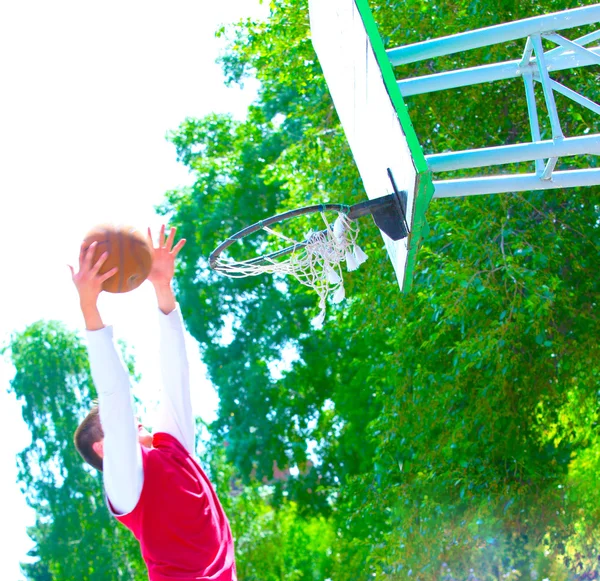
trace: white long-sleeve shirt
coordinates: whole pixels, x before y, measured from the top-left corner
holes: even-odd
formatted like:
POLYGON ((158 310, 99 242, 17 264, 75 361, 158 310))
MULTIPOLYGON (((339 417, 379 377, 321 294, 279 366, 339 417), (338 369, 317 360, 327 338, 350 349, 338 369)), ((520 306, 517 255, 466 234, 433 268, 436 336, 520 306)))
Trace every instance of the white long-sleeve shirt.
MULTIPOLYGON (((104 445, 103 472, 105 491, 115 513, 125 515, 134 509, 141 495, 144 478, 140 446, 138 438, 138 422, 134 411, 129 374, 114 343, 112 326, 95 331, 87 331, 88 347, 92 377, 98 393, 100 419, 104 434, 104 445)), ((191 405, 189 378, 189 369, 185 345, 183 324, 180 311, 178 307, 166 316, 159 310, 161 372, 163 385, 154 432, 165 432, 176 438, 190 453, 194 454, 194 423, 191 405)))

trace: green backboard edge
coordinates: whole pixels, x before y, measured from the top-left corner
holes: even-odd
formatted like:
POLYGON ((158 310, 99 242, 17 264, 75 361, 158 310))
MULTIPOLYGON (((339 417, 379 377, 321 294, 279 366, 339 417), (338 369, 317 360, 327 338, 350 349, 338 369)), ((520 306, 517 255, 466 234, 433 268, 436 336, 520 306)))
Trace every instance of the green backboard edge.
POLYGON ((381 70, 383 79, 386 89, 400 121, 413 159, 417 176, 417 181, 415 189, 415 202, 412 227, 408 242, 408 251, 403 289, 403 292, 409 292, 412 287, 412 282, 417 252, 422 239, 427 236, 429 229, 425 215, 433 196, 434 190, 432 175, 427 165, 423 151, 415 132, 402 96, 397 85, 393 70, 367 0, 354 0, 372 46, 375 57, 381 70))

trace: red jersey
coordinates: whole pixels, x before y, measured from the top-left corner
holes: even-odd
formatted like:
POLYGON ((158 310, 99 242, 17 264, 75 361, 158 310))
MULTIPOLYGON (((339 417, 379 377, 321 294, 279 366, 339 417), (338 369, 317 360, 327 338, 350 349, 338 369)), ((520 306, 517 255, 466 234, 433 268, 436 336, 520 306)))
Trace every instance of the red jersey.
POLYGON ((153 448, 142 447, 144 478, 143 489, 138 503, 132 512, 116 518, 131 530, 140 543, 143 558, 148 568, 150 581, 236 581, 233 540, 228 521, 215 492, 204 471, 186 449, 170 434, 158 433, 153 436, 153 448))

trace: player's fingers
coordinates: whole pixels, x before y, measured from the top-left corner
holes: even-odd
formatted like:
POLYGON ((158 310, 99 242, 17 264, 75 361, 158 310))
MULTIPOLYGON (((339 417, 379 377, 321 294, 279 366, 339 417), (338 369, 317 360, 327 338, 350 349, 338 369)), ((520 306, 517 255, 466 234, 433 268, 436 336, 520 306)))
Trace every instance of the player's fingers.
POLYGON ((174 227, 170 229, 169 235, 165 246, 168 251, 170 251, 172 247, 174 239, 176 232, 176 227, 175 229, 174 227))
POLYGON ((93 266, 91 270, 91 274, 95 276, 98 273, 102 266, 104 264, 108 257, 108 252, 104 252, 96 262, 93 266))
POLYGON ((154 244, 152 234, 151 229, 152 228, 148 227, 147 232, 147 239, 149 244, 151 248, 154 248, 154 244))
POLYGON ((160 229, 158 242, 158 246, 163 249, 165 240, 164 241, 165 229, 165 225, 163 224, 160 229))
POLYGON ((178 241, 178 242, 175 246, 171 252, 171 253, 175 258, 181 249, 182 249, 186 242, 186 239, 182 239, 178 241))
POLYGON ((88 271, 92 268, 92 263, 95 251, 97 246, 97 242, 95 240, 89 247, 86 252, 84 261, 84 265, 88 271))
POLYGON ((118 268, 117 267, 113 267, 113 268, 98 278, 99 282, 103 283, 104 282, 113 276, 118 272, 118 268))
POLYGON ((68 264, 69 265, 67 265, 70 270, 72 278, 74 279, 75 275, 74 269, 73 266, 72 266, 68 264))

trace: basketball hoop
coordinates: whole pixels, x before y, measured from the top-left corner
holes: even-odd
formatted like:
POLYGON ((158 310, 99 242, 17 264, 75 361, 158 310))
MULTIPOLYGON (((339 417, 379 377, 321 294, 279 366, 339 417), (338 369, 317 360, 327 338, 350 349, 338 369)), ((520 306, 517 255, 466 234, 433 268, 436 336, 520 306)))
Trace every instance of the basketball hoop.
POLYGON ((273 216, 243 229, 230 237, 218 246, 209 257, 209 264, 212 269, 232 278, 240 278, 262 274, 290 275, 316 292, 319 298, 320 314, 312 321, 315 326, 322 324, 325 318, 327 297, 331 295, 333 303, 340 303, 345 297, 342 266, 344 262, 348 271, 354 271, 368 258, 357 243, 359 228, 356 218, 373 214, 376 224, 394 240, 405 238, 408 234, 405 217, 406 193, 397 191, 393 194, 351 206, 340 204, 320 204, 297 209, 273 216), (284 242, 285 247, 244 260, 236 260, 223 253, 236 242, 261 230, 284 242), (324 225, 323 229, 306 232, 303 240, 297 240, 271 228, 271 226, 299 216, 320 213, 324 225), (335 219, 326 217, 331 213, 335 214, 335 219))

